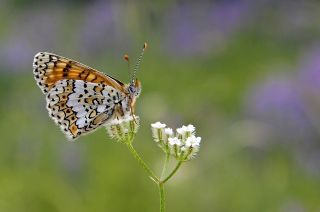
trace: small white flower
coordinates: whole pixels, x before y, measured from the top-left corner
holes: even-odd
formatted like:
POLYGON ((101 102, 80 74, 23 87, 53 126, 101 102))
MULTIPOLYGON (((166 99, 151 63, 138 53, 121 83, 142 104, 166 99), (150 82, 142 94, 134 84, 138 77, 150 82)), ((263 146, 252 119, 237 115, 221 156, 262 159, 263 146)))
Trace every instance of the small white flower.
POLYGON ((162 124, 161 122, 157 122, 150 125, 152 126, 150 127, 158 129, 165 128, 166 126, 166 124, 162 124))
POLYGON ((193 133, 195 131, 195 127, 193 125, 189 124, 188 126, 183 125, 182 127, 177 129, 177 133, 180 133, 178 134, 183 135, 188 132, 191 133, 193 133))
POLYGON ((186 146, 189 147, 196 147, 200 146, 201 138, 202 137, 196 137, 193 135, 189 137, 188 137, 185 143, 186 146))
POLYGON ((195 137, 195 128, 192 124, 186 125, 188 126, 183 125, 183 126, 174 130, 171 128, 166 128, 166 124, 163 124, 159 122, 155 123, 151 124, 151 128, 153 137, 155 141, 156 141, 158 145, 166 154, 170 154, 178 160, 183 161, 187 161, 195 157, 200 148, 201 137, 195 137))
POLYGON ((165 128, 164 132, 165 134, 170 136, 173 135, 173 131, 172 128, 165 128))
POLYGON ((178 134, 183 135, 185 132, 185 126, 180 127, 182 128, 177 128, 176 130, 178 134))
POLYGON ((193 132, 195 131, 195 127, 191 124, 187 125, 189 126, 183 126, 185 131, 188 132, 192 133, 193 132))
POLYGON ((118 119, 114 119, 109 122, 106 123, 105 126, 110 137, 122 142, 125 142, 132 137, 132 134, 136 134, 138 130, 139 126, 139 117, 137 116, 131 117, 133 116, 126 116, 118 119))
POLYGON ((186 152, 189 148, 185 147, 187 146, 182 146, 181 149, 182 152, 186 152))
POLYGON ((131 115, 127 115, 123 117, 123 121, 129 122, 130 121, 135 120, 133 119, 138 117, 134 115, 134 117, 131 115))
POLYGON ((105 125, 116 125, 121 124, 123 120, 121 119, 114 119, 112 120, 105 125))
POLYGON ((172 137, 174 138, 168 138, 169 143, 171 146, 178 145, 176 146, 181 146, 182 144, 181 140, 176 137, 172 137))

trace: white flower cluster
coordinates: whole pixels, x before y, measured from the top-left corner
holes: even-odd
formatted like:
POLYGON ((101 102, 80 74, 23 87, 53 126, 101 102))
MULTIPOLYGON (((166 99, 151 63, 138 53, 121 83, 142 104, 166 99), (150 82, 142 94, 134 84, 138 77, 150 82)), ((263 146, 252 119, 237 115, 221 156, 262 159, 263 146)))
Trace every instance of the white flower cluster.
POLYGON ((170 128, 166 128, 166 124, 161 123, 157 122, 152 124, 151 123, 152 134, 154 139, 163 150, 167 153, 171 154, 177 159, 182 161, 189 160, 194 157, 199 150, 200 147, 201 137, 195 137, 195 127, 190 124, 187 126, 183 126, 180 128, 176 129, 176 133, 170 128))
POLYGON ((139 117, 137 116, 131 116, 127 115, 129 116, 125 116, 119 119, 114 119, 107 123, 105 126, 110 137, 122 142, 130 141, 137 132, 139 127, 139 117))

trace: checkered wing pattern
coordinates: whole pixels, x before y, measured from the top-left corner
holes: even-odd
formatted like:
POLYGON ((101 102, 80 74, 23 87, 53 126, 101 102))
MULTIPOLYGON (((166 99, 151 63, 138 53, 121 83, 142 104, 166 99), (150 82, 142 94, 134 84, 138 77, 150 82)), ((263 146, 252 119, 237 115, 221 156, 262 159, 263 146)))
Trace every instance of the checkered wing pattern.
MULTIPOLYGON (((35 56, 33 66, 34 72, 34 76, 42 92, 46 94, 47 106, 48 111, 53 120, 57 123, 69 139, 74 139, 81 135, 91 132, 109 120, 113 118, 118 106, 118 103, 127 104, 126 100, 125 85, 121 82, 111 77, 75 61, 50 53, 39 53, 35 56)), ((131 110, 128 107, 126 112, 131 110)))

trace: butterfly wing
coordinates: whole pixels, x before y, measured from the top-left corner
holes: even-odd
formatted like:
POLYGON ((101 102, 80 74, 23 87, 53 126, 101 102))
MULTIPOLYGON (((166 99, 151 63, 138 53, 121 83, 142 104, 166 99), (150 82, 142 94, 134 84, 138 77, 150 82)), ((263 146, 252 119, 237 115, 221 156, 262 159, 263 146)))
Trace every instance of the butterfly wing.
POLYGON ((125 96, 110 86, 99 83, 93 83, 80 80, 63 79, 58 81, 49 91, 47 94, 47 107, 49 114, 67 136, 70 139, 74 139, 81 135, 91 132, 112 118, 116 108, 115 102, 124 101, 125 96))
POLYGON ((47 106, 49 114, 67 136, 69 139, 74 139, 81 135, 92 131, 111 119, 115 113, 117 103, 121 101, 123 105, 127 105, 127 102, 123 102, 126 98, 125 84, 111 77, 78 62, 51 53, 41 52, 35 55, 33 66, 34 76, 38 85, 44 94, 46 94, 47 106))
POLYGON ((96 70, 85 65, 70 59, 51 53, 44 52, 40 52, 35 55, 33 63, 33 69, 34 77, 38 85, 44 94, 47 94, 57 81, 64 79, 82 80, 88 82, 99 83, 113 87, 119 91, 126 92, 124 88, 125 86, 123 83, 103 73, 96 70))

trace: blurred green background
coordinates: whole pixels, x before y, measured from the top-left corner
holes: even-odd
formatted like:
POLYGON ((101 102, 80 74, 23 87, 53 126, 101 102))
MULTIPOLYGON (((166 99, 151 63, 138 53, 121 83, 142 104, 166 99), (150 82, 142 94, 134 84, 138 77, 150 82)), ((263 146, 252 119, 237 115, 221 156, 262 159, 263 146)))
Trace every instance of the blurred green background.
POLYGON ((40 51, 46 51, 72 58, 128 83, 129 77, 126 64, 122 58, 127 52, 133 62, 137 58, 144 41, 150 44, 137 77, 142 81, 143 91, 137 103, 137 112, 142 122, 135 144, 136 148, 155 171, 159 174, 164 155, 151 139, 150 124, 157 121, 165 122, 172 128, 191 123, 196 126, 198 135, 202 137, 201 149, 196 159, 184 164, 180 171, 166 186, 168 211, 245 211, 320 211, 320 12, 320 4, 316 1, 263 0, 225 1, 206 1, 195 3, 188 1, 163 1, 158 3, 122 1, 46 1, 0 0, 0 133, 0 211, 157 211, 159 203, 157 189, 129 153, 126 147, 109 139, 104 128, 79 139, 74 143, 67 142, 65 136, 48 116, 45 106, 45 98, 33 79, 32 66, 33 56, 40 51))

